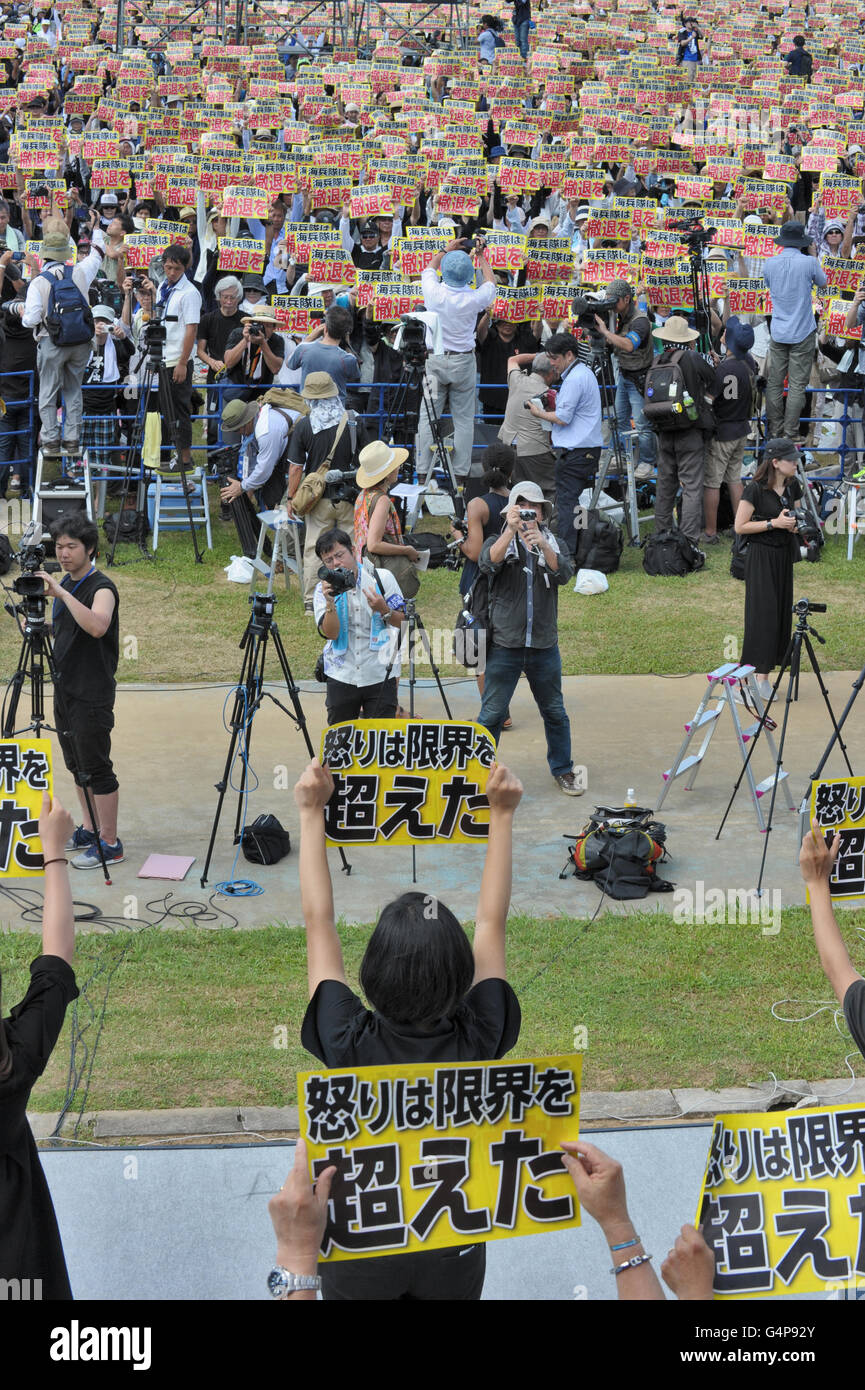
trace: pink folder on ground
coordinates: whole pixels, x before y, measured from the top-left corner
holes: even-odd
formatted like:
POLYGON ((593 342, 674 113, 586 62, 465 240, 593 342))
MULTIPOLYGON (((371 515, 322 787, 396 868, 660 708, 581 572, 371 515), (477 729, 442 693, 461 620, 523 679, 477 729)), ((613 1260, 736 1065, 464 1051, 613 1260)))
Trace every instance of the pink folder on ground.
POLYGON ((179 881, 184 879, 189 869, 196 859, 192 856, 179 856, 159 854, 151 854, 142 866, 137 876, 141 878, 160 879, 179 881))

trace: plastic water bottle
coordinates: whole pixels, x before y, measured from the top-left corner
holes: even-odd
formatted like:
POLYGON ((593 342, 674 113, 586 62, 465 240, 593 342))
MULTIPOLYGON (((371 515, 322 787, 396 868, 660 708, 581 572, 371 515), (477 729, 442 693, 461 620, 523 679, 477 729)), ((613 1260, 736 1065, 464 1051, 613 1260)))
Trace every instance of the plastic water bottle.
POLYGON ((683 394, 683 401, 685 412, 689 420, 693 421, 697 419, 697 409, 693 398, 687 390, 683 394))
POLYGON ((629 788, 625 799, 624 806, 627 808, 633 808, 636 806, 635 791, 633 788, 629 788))

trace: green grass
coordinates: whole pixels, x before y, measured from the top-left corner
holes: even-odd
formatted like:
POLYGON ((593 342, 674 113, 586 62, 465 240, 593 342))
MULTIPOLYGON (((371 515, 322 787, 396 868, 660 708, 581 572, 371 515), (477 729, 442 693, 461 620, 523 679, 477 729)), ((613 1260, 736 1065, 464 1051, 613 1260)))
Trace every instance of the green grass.
MULTIPOLYGON (((706 570, 680 579, 649 578, 642 570, 642 552, 627 546, 608 593, 590 598, 575 594, 571 583, 560 594, 560 646, 565 674, 680 674, 713 669, 743 635, 744 585, 729 577, 729 542, 709 549, 706 570)), ((248 617, 247 587, 228 583, 223 568, 239 547, 233 523, 218 521, 218 499, 211 488, 214 546, 196 566, 188 534, 165 532, 155 559, 112 569, 121 597, 121 658, 117 678, 122 682, 227 681, 236 679, 240 661, 237 644, 248 617)), ((801 564, 795 569, 795 594, 829 604, 829 612, 816 623, 828 643, 818 651, 824 669, 860 669, 863 658, 862 544, 847 564, 845 537, 829 537, 819 565, 801 564)), ((288 596, 279 577, 277 619, 295 678, 309 680, 322 645, 313 623, 305 617, 295 584, 288 596)), ((460 606, 456 575, 441 568, 424 576, 418 602, 423 619, 429 631, 452 628, 460 606)), ((18 655, 17 634, 10 620, 0 623, 0 671, 12 670, 18 655)), ((440 664, 444 673, 465 675, 465 669, 448 664, 443 655, 440 664)), ((133 547, 122 546, 117 553, 122 560, 136 553, 133 547)), ((449 643, 438 643, 438 651, 449 655, 449 643)), ((441 529, 444 524, 425 519, 424 524, 441 529)))
MULTIPOLYGON (((603 915, 590 925, 576 919, 513 917, 509 927, 509 975, 523 1007, 523 1028, 514 1056, 569 1053, 577 1024, 589 1030, 584 1080, 587 1089, 616 1090, 693 1085, 714 1087, 767 1080, 768 1075, 815 1080, 844 1075, 843 1057, 853 1047, 836 1032, 830 1011, 799 1025, 774 1020, 770 1006, 781 999, 825 1000, 832 995, 817 962, 807 909, 788 909, 777 937, 763 936, 759 926, 681 926, 663 914, 603 915)), ((82 985, 95 968, 126 953, 111 984, 87 1110, 226 1105, 283 1105, 296 1099, 295 1072, 319 1065, 299 1046, 300 1025, 306 1005, 305 943, 302 931, 276 926, 252 931, 143 931, 134 937, 83 935, 78 939, 77 976, 82 985)), ((37 947, 32 935, 3 935, 4 1010, 25 992, 28 964, 37 947)), ((70 1030, 69 1021, 30 1105, 34 1110, 57 1111, 65 1093, 70 1030)), ((340 929, 349 980, 356 987, 358 967, 371 927, 340 929)), ((841 927, 855 960, 864 956, 855 928, 865 926, 865 911, 842 914, 841 927)), ((788 1009, 792 1015, 811 1013, 809 1002, 788 1009)), ((98 1011, 103 1000, 97 979, 92 997, 98 1011)), ((79 1001, 81 1022, 90 1011, 79 1001)))

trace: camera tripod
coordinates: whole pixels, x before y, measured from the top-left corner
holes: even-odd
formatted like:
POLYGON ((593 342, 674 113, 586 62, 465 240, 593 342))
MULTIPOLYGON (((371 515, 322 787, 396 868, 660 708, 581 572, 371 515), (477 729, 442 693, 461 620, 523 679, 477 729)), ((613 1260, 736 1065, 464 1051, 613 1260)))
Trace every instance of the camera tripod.
MULTIPOLYGON (((14 617, 22 636, 22 645, 16 669, 7 684, 2 713, 2 735, 4 739, 19 738, 31 732, 40 739, 44 730, 61 733, 72 753, 74 781, 81 791, 90 821, 96 832, 96 846, 106 886, 111 886, 111 879, 105 858, 100 830, 96 817, 89 784, 91 779, 82 773, 74 734, 70 728, 60 731, 46 721, 44 700, 46 667, 55 691, 62 690, 62 679, 59 679, 45 617, 46 603, 41 580, 34 580, 40 587, 40 594, 29 593, 16 587, 15 592, 20 593, 23 601, 19 606, 9 602, 3 606, 14 617), (22 689, 29 676, 31 700, 31 721, 19 729, 15 728, 22 689)), ((25 573, 13 582, 15 586, 24 585, 36 577, 25 573)), ((59 706, 55 703, 55 713, 59 716, 63 711, 62 697, 59 706)))
MULTIPOLYGON (((453 719, 441 679, 439 670, 433 659, 429 636, 413 598, 404 600, 407 622, 401 626, 398 639, 399 647, 395 646, 391 653, 382 686, 383 694, 398 653, 405 640, 408 644, 409 678, 409 718, 415 718, 415 688, 417 683, 416 666, 416 643, 418 634, 429 661, 447 719, 453 719)), ((416 866, 416 846, 412 844, 412 882, 417 883, 416 866)))
MULTIPOLYGON (((121 516, 126 504, 135 472, 133 464, 140 465, 143 453, 147 418, 151 408, 152 392, 156 388, 159 413, 168 428, 168 432, 175 449, 196 563, 203 562, 194 525, 187 473, 179 440, 179 427, 172 397, 169 370, 164 361, 163 350, 164 330, 160 320, 155 320, 144 326, 147 358, 144 374, 139 384, 138 407, 127 451, 124 485, 120 508, 121 516)), ((115 565, 115 554, 119 533, 118 523, 107 561, 108 566, 115 565)), ((142 558, 151 559, 142 534, 137 541, 142 558)))
MULTIPOLYGON (((235 687, 234 703, 230 722, 231 736, 222 778, 215 786, 219 794, 206 857, 200 880, 201 886, 205 887, 223 805, 239 740, 242 734, 242 770, 233 835, 234 845, 241 841, 241 823, 247 789, 248 759, 253 720, 265 696, 294 721, 303 738, 311 760, 317 757, 309 735, 298 688, 293 678, 279 631, 273 619, 276 597, 271 594, 254 594, 250 596, 251 612, 239 645, 244 653, 239 679, 235 687), (268 643, 271 636, 294 713, 264 687, 264 674, 268 643)), ((348 874, 352 870, 341 847, 339 851, 344 871, 348 874)))
MULTIPOLYGON (((624 511, 630 546, 640 547, 638 506, 633 454, 627 454, 622 444, 615 407, 616 381, 610 350, 605 341, 595 342, 589 329, 590 356, 587 363, 599 384, 602 409, 602 419, 607 425, 610 441, 610 452, 605 460, 599 464, 588 510, 596 509, 613 461, 617 475, 626 478, 627 504, 624 511)), ((563 524, 560 517, 559 528, 563 524)))
POLYGON ((457 522, 464 521, 466 508, 463 484, 456 478, 426 374, 427 351, 425 344, 421 352, 404 359, 389 412, 382 431, 383 437, 390 441, 397 421, 403 419, 407 440, 416 439, 420 421, 421 407, 425 412, 433 442, 433 452, 421 478, 423 463, 417 459, 415 446, 415 468, 422 490, 411 506, 407 520, 409 531, 414 526, 420 506, 421 497, 428 489, 436 466, 440 469, 448 481, 457 522))
MULTIPOLYGON (((771 704, 775 698, 786 671, 788 680, 783 720, 777 748, 776 770, 773 783, 757 888, 758 897, 762 892, 762 884, 778 786, 787 776, 782 767, 785 742, 792 701, 798 697, 802 649, 804 647, 817 680, 834 732, 816 773, 809 779, 812 784, 824 765, 835 742, 839 743, 849 775, 854 775, 840 731, 858 693, 856 686, 839 724, 834 714, 811 640, 812 636, 824 646, 826 641, 807 620, 813 612, 826 612, 826 605, 813 603, 803 598, 794 604, 793 611, 797 621, 770 696, 765 702, 765 708, 754 733, 740 774, 734 786, 731 797, 716 835, 719 838, 768 717, 771 704)), ((860 689, 865 674, 864 670, 857 683, 860 689)), ((788 794, 791 810, 795 809, 788 794)))

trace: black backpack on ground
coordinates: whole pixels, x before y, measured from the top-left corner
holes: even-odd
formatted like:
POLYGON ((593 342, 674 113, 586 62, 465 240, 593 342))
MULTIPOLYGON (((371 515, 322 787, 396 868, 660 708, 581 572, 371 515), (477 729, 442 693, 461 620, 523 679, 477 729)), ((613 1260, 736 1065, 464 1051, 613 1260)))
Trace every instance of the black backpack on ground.
POLYGON ((102 522, 106 538, 112 544, 117 535, 117 541, 143 545, 150 532, 150 526, 146 513, 138 511, 133 508, 125 508, 119 513, 109 513, 102 522))
POLYGON ((622 529, 596 509, 582 512, 585 523, 579 529, 575 561, 576 569, 591 569, 606 574, 614 573, 619 567, 624 541, 622 529))
POLYGON ((412 546, 419 551, 430 550, 428 565, 429 570, 444 566, 448 553, 448 545, 446 536, 433 532, 412 532, 403 534, 403 542, 407 545, 412 546))
POLYGON ((277 818, 269 814, 261 814, 244 830, 241 839, 241 846, 244 856, 248 862, 265 865, 276 863, 290 852, 290 837, 277 818))
POLYGON ((597 807, 570 850, 560 878, 565 878, 569 872, 581 879, 594 881, 606 895, 617 900, 639 899, 647 896, 650 891, 672 891, 675 885, 658 877, 655 864, 666 859, 666 826, 652 819, 654 813, 650 808, 629 807, 617 808, 597 807))
POLYGON ((644 544, 643 568, 646 573, 652 576, 681 576, 703 568, 705 564, 705 555, 696 548, 680 530, 674 530, 648 536, 644 544))

